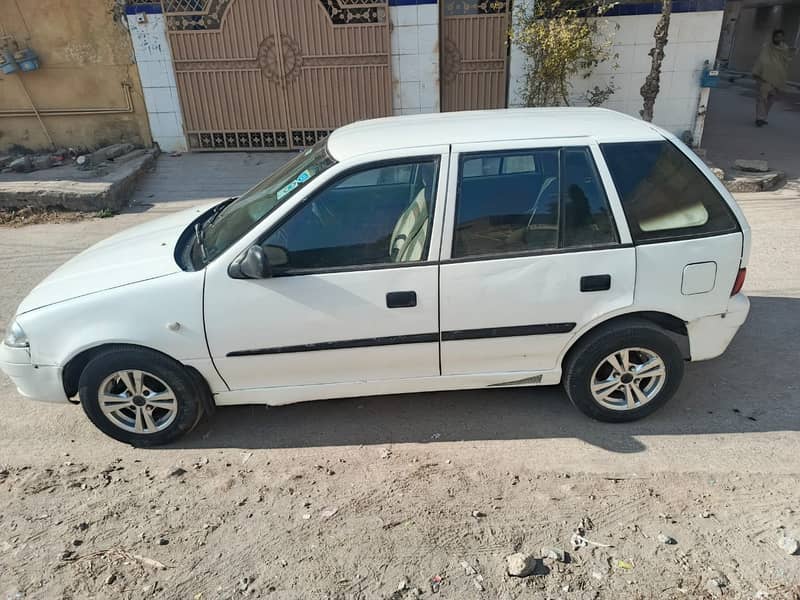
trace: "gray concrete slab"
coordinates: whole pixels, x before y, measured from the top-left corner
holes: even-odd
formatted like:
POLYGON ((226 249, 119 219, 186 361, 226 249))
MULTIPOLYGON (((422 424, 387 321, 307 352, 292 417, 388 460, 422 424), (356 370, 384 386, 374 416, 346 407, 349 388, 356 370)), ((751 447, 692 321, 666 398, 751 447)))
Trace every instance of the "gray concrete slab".
POLYGON ((117 211, 127 205, 140 178, 154 166, 156 150, 136 150, 109 164, 102 165, 92 170, 82 170, 73 164, 26 173, 0 173, 0 209, 41 208, 61 208, 74 211, 95 211, 106 209, 117 211))

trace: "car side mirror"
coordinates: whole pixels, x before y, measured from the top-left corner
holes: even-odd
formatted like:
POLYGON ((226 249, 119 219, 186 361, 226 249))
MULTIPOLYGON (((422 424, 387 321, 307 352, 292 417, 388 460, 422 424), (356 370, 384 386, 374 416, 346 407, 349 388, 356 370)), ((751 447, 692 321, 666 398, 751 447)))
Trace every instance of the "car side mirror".
POLYGON ((279 271, 288 267, 289 263, 289 258, 287 250, 283 247, 271 245, 267 245, 263 247, 270 266, 273 271, 279 271))
POLYGON ((233 278, 238 279, 263 279, 272 277, 272 269, 268 257, 268 255, 260 245, 253 245, 238 256, 231 264, 228 270, 229 275, 233 278))

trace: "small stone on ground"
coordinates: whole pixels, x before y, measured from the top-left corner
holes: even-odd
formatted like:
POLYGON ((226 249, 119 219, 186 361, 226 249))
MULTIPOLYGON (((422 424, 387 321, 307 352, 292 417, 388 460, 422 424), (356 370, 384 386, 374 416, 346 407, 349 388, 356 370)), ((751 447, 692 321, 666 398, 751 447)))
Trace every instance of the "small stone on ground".
POLYGON ((536 567, 536 558, 531 555, 520 553, 515 553, 506 557, 506 561, 507 571, 510 576, 517 577, 526 577, 532 574, 536 567))
POLYGON ((796 539, 792 537, 783 535, 779 540, 779 547, 783 550, 789 555, 793 555, 797 554, 800 549, 800 542, 796 539))
POLYGON ((658 541, 663 544, 672 545, 676 544, 677 542, 674 538, 668 535, 661 533, 657 536, 658 541))

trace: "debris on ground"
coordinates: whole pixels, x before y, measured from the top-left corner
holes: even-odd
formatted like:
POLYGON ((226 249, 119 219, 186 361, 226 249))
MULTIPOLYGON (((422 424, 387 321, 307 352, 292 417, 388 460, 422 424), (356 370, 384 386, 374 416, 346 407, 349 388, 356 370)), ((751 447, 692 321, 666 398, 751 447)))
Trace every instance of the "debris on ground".
POLYGON ((444 577, 440 575, 435 575, 431 577, 430 584, 431 592, 435 594, 439 592, 444 581, 444 577))
POLYGON ((179 466, 174 466, 167 469, 165 474, 165 478, 181 477, 187 473, 185 469, 179 466))
POLYGON ((778 544, 781 549, 789 555, 793 555, 797 554, 800 549, 800 542, 795 538, 786 535, 782 535, 779 539, 778 544))
POLYGON ((543 547, 541 550, 542 558, 546 558, 558 561, 559 562, 567 562, 568 558, 568 554, 562 549, 553 547, 543 547))
POLYGON ((8 209, 0 210, 0 226, 7 225, 7 226, 16 227, 46 223, 66 223, 82 221, 97 215, 88 213, 51 208, 24 207, 16 209, 8 209))
POLYGON ((672 537, 663 533, 658 533, 657 539, 660 543, 668 545, 674 545, 678 542, 672 537))
POLYGON ((573 550, 585 547, 588 545, 604 548, 610 548, 614 545, 592 541, 585 537, 586 532, 591 530, 594 528, 594 524, 590 518, 585 516, 580 521, 578 525, 573 532, 570 540, 573 550))
POLYGON ((122 157, 136 150, 136 146, 129 143, 121 143, 98 148, 92 152, 79 152, 73 148, 63 148, 48 152, 29 153, 16 156, 3 156, 0 165, 2 172, 28 173, 57 167, 67 164, 74 164, 81 168, 86 169, 94 168, 122 157))
POLYGON ((20 173, 25 173, 29 172, 33 170, 33 160, 31 156, 23 156, 11 161, 7 168, 8 170, 20 173))
POLYGON ((512 554, 505 557, 507 574, 513 577, 526 577, 532 575, 536 569, 537 565, 538 559, 532 555, 519 552, 512 554))
POLYGON ((465 575, 472 577, 473 586, 479 591, 485 591, 484 583, 484 579, 482 575, 473 567, 466 561, 461 561, 460 564, 463 569, 464 569, 465 575))
POLYGON ((25 598, 144 597, 142 586, 158 581, 157 598, 307 598, 399 600, 433 599, 472 600, 562 600, 687 599, 752 600, 757 590, 768 590, 770 599, 792 599, 792 567, 797 559, 778 548, 778 536, 797 537, 790 499, 796 487, 796 478, 774 474, 756 475, 685 475, 676 489, 673 474, 644 475, 614 482, 598 475, 572 473, 566 485, 564 475, 520 469, 521 487, 535 481, 535 494, 509 486, 510 472, 476 469, 472 460, 463 467, 445 467, 442 456, 427 456, 428 449, 403 448, 404 461, 376 462, 381 446, 359 456, 344 456, 348 464, 331 479, 313 466, 339 460, 316 450, 306 458, 269 451, 272 464, 262 471, 241 468, 241 448, 144 452, 108 446, 123 462, 103 456, 92 465, 77 447, 65 458, 59 449, 53 463, 34 466, 0 464, 0 541, 0 592, 19 589, 25 598), (585 539, 614 543, 614 551, 590 544, 573 553, 567 540, 578 525, 585 539), (117 467, 111 485, 94 487, 90 494, 75 493, 81 483, 93 484, 111 464, 117 467), (655 540, 661 530, 680 541, 669 552, 655 540), (190 471, 181 478, 163 478, 176 464, 190 471), (485 521, 472 521, 471 512, 479 508, 493 511, 485 521), (588 508, 563 499, 601 497, 588 508), (742 506, 760 511, 756 523, 742 516, 742 506), (713 507, 717 515, 712 523, 696 515, 713 507), (323 512, 338 507, 334 520, 326 521, 323 512), (248 498, 245 509, 235 507, 241 498, 248 498), (776 492, 770 497, 762 493, 767 485, 776 492), (730 569, 730 581, 716 569, 730 569))

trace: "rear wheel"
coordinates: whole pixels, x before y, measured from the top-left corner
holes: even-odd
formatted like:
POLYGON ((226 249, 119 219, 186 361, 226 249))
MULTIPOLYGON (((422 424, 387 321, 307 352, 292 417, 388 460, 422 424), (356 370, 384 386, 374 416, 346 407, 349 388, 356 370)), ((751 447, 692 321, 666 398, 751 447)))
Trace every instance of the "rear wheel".
POLYGON ((649 415, 665 403, 675 394, 683 377, 684 363, 679 349, 672 339, 657 325, 640 319, 620 322, 591 334, 572 351, 565 365, 564 386, 573 404, 586 414, 601 421, 616 422, 632 421, 649 415))
POLYGON ((89 419, 102 431, 114 439, 136 446, 154 446, 169 443, 191 430, 199 421, 203 413, 199 390, 183 366, 165 356, 150 350, 134 348, 108 350, 92 359, 81 374, 79 385, 79 394, 82 407, 89 419))

